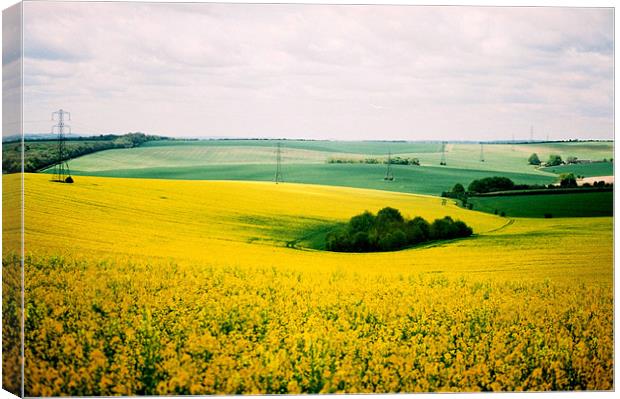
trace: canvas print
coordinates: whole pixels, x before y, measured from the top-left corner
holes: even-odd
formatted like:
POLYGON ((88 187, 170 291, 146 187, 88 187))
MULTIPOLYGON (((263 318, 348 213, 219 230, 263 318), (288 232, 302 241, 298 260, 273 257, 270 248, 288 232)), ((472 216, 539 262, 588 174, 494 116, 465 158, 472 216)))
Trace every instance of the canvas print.
POLYGON ((613 8, 107 2, 25 1, 3 10, 2 239, 2 388, 18 396, 58 396, 568 391, 610 391, 614 389, 613 187, 614 181, 614 15, 613 8))

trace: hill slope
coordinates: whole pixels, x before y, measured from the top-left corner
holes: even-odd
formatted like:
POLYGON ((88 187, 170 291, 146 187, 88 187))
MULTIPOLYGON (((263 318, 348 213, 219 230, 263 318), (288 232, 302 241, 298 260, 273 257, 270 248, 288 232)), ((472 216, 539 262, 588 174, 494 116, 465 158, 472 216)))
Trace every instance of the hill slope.
MULTIPOLYGON (((613 279, 612 218, 510 219, 460 209, 437 198, 369 190, 274 183, 181 181, 81 177, 72 185, 49 182, 46 175, 26 175, 26 338, 26 395, 59 395, 362 392, 613 389, 613 279), (390 253, 345 254, 287 248, 285 242, 310 228, 343 220, 366 209, 374 211, 387 205, 430 219, 448 214, 472 224, 477 237, 390 253)), ((3 273, 20 267, 6 247, 3 253, 3 273)), ((3 299, 7 318, 17 309, 6 295, 3 299)), ((2 198, 5 213, 15 205, 15 195, 2 198)), ((19 175, 3 176, 4 189, 11 185, 19 175)))

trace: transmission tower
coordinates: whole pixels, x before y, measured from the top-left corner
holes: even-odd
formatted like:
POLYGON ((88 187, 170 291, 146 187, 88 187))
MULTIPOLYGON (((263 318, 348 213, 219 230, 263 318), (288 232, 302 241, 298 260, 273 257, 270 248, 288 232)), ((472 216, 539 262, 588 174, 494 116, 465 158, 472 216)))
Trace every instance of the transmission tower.
POLYGON ((446 157, 445 152, 446 142, 442 142, 441 145, 441 156, 440 165, 444 166, 447 164, 446 161, 446 157))
POLYGON ((53 181, 67 183, 72 183, 73 181, 70 172, 67 160, 68 158, 66 148, 65 130, 71 132, 70 126, 65 124, 65 115, 67 120, 71 120, 69 111, 68 112, 61 109, 52 113, 52 121, 56 121, 58 123, 52 126, 52 133, 58 132, 57 145, 57 152, 56 163, 54 167, 54 176, 53 181))
POLYGON ((483 146, 483 144, 481 141, 480 146, 480 162, 485 162, 483 146))
POLYGON ((274 180, 277 185, 279 182, 283 182, 282 174, 281 157, 281 146, 280 142, 277 143, 276 152, 276 170, 274 180))
POLYGON ((388 153, 387 166, 386 175, 384 178, 384 180, 389 181, 393 181, 394 179, 393 173, 391 167, 391 152, 388 153))

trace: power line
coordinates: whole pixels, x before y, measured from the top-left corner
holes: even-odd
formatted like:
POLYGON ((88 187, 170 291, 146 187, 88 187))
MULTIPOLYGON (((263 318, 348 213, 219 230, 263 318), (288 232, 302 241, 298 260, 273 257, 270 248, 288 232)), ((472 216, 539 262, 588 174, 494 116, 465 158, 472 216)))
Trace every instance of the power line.
POLYGON ((393 173, 391 167, 391 152, 388 153, 387 166, 386 175, 384 178, 384 180, 389 181, 393 181, 394 179, 393 173))
POLYGON ((282 172, 281 157, 281 146, 280 142, 277 142, 276 151, 276 170, 274 179, 276 184, 280 183, 278 182, 283 182, 282 172))
POLYGON ((446 143, 445 141, 441 143, 441 154, 440 165, 444 166, 447 165, 446 160, 446 156, 445 151, 446 143))
POLYGON ((70 172, 67 160, 65 129, 68 129, 69 133, 71 132, 71 127, 65 124, 65 115, 67 116, 67 120, 71 120, 69 111, 68 112, 61 109, 52 113, 52 120, 58 122, 57 124, 52 126, 52 134, 56 131, 58 132, 57 155, 57 162, 54 168, 54 176, 53 181, 67 183, 72 183, 73 181, 70 172))

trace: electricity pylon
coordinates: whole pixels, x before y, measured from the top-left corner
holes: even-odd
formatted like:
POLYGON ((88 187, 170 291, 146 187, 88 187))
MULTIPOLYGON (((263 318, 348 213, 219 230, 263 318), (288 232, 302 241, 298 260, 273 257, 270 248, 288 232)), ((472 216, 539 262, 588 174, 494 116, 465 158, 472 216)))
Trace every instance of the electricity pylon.
POLYGON ((70 171, 67 160, 68 156, 66 149, 66 144, 65 129, 71 132, 70 126, 65 124, 65 116, 67 116, 67 120, 71 120, 70 113, 61 109, 52 113, 52 121, 57 121, 57 124, 52 126, 52 133, 58 132, 57 145, 57 152, 56 163, 54 167, 54 176, 53 181, 68 183, 72 183, 73 179, 71 178, 70 171))
POLYGON ((280 142, 277 143, 276 154, 276 170, 274 180, 276 184, 283 182, 282 172, 281 161, 281 146, 280 142))

